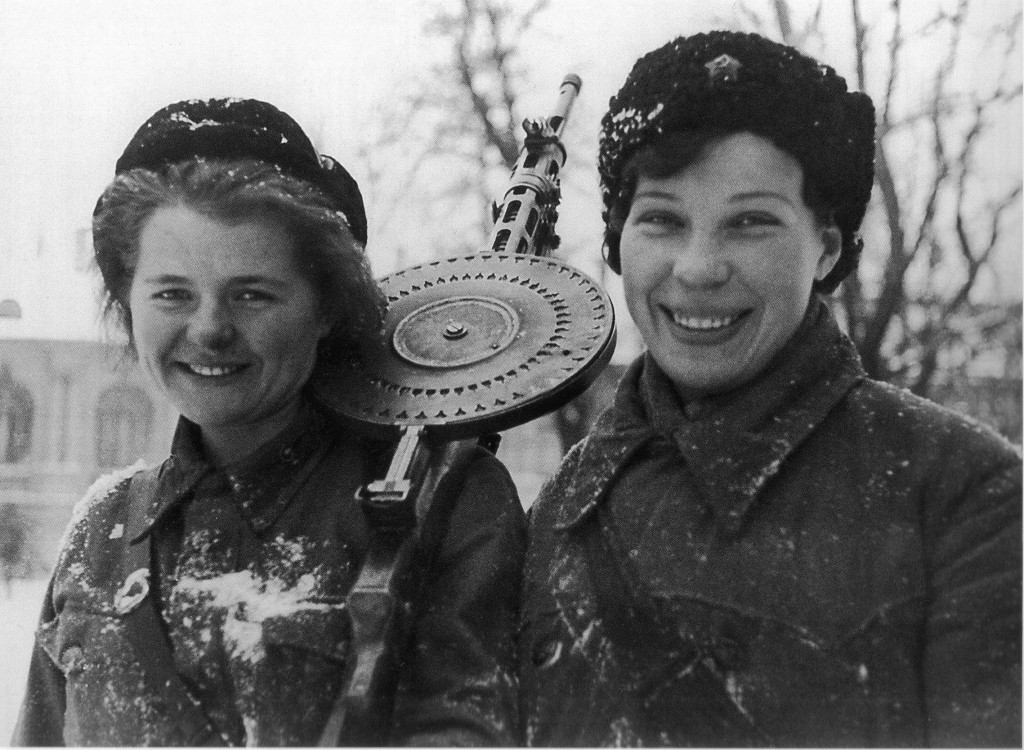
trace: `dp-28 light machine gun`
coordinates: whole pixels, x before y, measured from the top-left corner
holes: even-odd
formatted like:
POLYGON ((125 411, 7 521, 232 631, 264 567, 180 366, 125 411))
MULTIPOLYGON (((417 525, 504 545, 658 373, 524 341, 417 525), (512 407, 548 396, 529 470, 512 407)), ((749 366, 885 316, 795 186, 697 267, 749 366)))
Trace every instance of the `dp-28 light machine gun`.
POLYGON ((425 263, 387 276, 380 282, 389 303, 382 346, 314 373, 313 392, 320 403, 351 429, 397 443, 386 476, 361 488, 359 498, 370 528, 370 547, 347 600, 352 626, 349 680, 336 701, 320 745, 384 743, 393 704, 399 661, 407 647, 413 607, 424 581, 422 540, 438 538, 446 528, 455 492, 444 489, 481 437, 521 424, 561 407, 591 384, 610 359, 616 341, 611 300, 596 282, 551 254, 559 242, 554 230, 560 196, 559 175, 567 156, 560 137, 582 81, 572 73, 563 80, 553 116, 524 122, 525 141, 502 201, 494 210, 495 224, 486 251, 425 263))

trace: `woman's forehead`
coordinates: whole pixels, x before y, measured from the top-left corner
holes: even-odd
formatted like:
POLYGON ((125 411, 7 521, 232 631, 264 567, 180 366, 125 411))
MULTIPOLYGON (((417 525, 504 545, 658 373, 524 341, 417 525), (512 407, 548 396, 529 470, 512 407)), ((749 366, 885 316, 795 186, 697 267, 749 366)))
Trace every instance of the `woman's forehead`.
POLYGON ((747 132, 740 132, 717 138, 705 144, 696 159, 675 173, 665 177, 641 174, 638 178, 636 196, 640 197, 644 192, 669 187, 699 186, 703 190, 711 186, 726 192, 774 192, 801 197, 804 172, 796 159, 763 137, 747 132))
POLYGON ((183 205, 171 205, 155 209, 140 233, 138 272, 243 274, 287 271, 296 267, 295 242, 284 224, 269 216, 257 215, 242 219, 227 220, 208 215, 183 205))

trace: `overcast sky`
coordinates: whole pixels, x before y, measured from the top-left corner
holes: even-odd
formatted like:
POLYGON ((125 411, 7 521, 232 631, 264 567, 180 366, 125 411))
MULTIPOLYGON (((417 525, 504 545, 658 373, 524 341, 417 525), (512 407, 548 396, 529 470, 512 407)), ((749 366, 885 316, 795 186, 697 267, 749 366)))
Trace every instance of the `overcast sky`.
MULTIPOLYGON (((74 233, 88 226, 94 201, 112 175, 113 164, 135 130, 153 112, 168 103, 190 97, 242 96, 266 99, 287 112, 309 131, 320 149, 339 158, 359 180, 362 176, 355 149, 368 140, 359 131, 405 79, 424 74, 437 52, 421 32, 429 1, 399 0, 0 0, 0 299, 16 298, 26 313, 18 324, 0 320, 0 335, 90 338, 95 334, 95 285, 75 258, 74 233)), ((705 30, 733 11, 736 4, 723 0, 552 0, 529 39, 531 90, 523 97, 523 113, 544 115, 564 71, 575 70, 585 79, 578 126, 596 132, 596 120, 638 56, 675 36, 705 30)), ((985 6, 1003 11, 1020 6, 1018 0, 987 0, 985 6)), ((371 259, 387 254, 371 242, 371 259)), ((586 208, 590 221, 597 222, 596 209, 586 208)), ((872 0, 865 5, 886 5, 888 0, 872 0)), ((828 60, 842 70, 845 60, 828 60)), ((798 0, 795 5, 808 7, 812 0, 798 0)), ((570 156, 593 161, 594 154, 570 156)))

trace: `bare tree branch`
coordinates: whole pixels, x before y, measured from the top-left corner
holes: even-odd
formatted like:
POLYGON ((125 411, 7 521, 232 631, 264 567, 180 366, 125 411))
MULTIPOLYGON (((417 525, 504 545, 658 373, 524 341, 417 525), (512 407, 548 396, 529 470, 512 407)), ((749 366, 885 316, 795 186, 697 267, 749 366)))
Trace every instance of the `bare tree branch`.
POLYGON ((498 77, 498 82, 503 110, 507 115, 506 125, 504 136, 515 148, 501 151, 506 168, 512 169, 518 157, 518 148, 514 133, 514 124, 518 121, 516 100, 517 95, 513 87, 513 76, 508 66, 509 55, 512 50, 502 41, 502 14, 496 6, 486 3, 484 10, 490 26, 490 38, 493 42, 490 52, 498 77))
POLYGON ((793 44, 793 31, 790 10, 786 0, 775 0, 774 5, 776 19, 782 41, 791 45, 793 44))
MULTIPOLYGON (((900 67, 898 63, 903 44, 901 0, 892 0, 890 5, 893 16, 893 30, 890 36, 888 47, 888 73, 886 80, 885 92, 882 101, 880 123, 880 130, 885 133, 889 128, 893 103, 893 97, 899 75, 900 67)), ((862 80, 859 85, 863 86, 862 80)))
POLYGON ((516 26, 513 37, 517 39, 523 34, 528 31, 533 24, 538 14, 547 9, 550 4, 548 0, 537 0, 534 5, 525 11, 520 18, 516 26))
MULTIPOLYGON (((956 115, 967 105, 977 103, 988 105, 996 105, 1005 104, 1019 98, 1024 90, 1020 84, 1006 88, 998 88, 986 97, 979 97, 975 94, 965 93, 948 93, 937 103, 933 101, 925 108, 909 111, 901 115, 899 119, 883 125, 879 128, 878 137, 883 138, 890 134, 918 125, 923 120, 930 119, 937 112, 945 117, 956 115)), ((1008 66, 1012 71, 1012 63, 1008 66)))
POLYGON ((865 70, 866 42, 867 28, 862 19, 859 0, 851 0, 851 7, 853 24, 855 59, 858 88, 861 90, 866 90, 866 75, 865 70))
POLYGON ((461 19, 462 25, 454 47, 455 65, 461 82, 472 103, 472 107, 484 132, 487 143, 496 148, 500 154, 503 161, 514 163, 519 151, 510 123, 499 129, 491 118, 491 106, 483 92, 476 85, 474 75, 476 66, 470 55, 471 38, 474 22, 475 4, 473 0, 464 0, 465 11, 461 19))
MULTIPOLYGON (((882 344, 893 316, 901 309, 904 297, 903 280, 912 258, 905 250, 905 232, 902 223, 902 208, 889 160, 883 141, 879 139, 876 143, 876 181, 881 192, 882 204, 888 226, 890 251, 883 274, 882 288, 872 315, 865 323, 863 338, 857 341, 865 367, 872 376, 885 378, 887 374, 881 352, 882 344)), ((851 0, 851 10, 853 25, 855 61, 858 85, 863 91, 866 87, 865 59, 867 55, 866 40, 867 29, 862 18, 859 0, 851 0)))
MULTIPOLYGON (((754 9, 750 7, 748 3, 741 0, 736 7, 739 14, 746 18, 750 25, 755 29, 764 29, 766 25, 764 19, 754 9)), ((718 25, 728 25, 728 23, 723 21, 718 25)))

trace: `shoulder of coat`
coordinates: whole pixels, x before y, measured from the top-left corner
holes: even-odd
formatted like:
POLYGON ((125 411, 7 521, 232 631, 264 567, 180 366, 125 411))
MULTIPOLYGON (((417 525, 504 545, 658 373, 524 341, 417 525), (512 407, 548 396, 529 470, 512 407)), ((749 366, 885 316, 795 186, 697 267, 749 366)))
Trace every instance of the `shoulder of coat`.
POLYGON ((865 412, 869 419, 883 425, 897 437, 916 437, 926 442, 941 442, 973 451, 988 451, 998 454, 1013 455, 1019 460, 1022 452, 990 426, 971 416, 962 413, 915 394, 903 387, 881 381, 866 379, 851 392, 851 397, 865 412))
POLYGON ((71 515, 60 544, 60 549, 65 549, 72 543, 76 533, 86 528, 95 514, 101 511, 107 501, 123 493, 132 477, 150 467, 145 462, 140 460, 131 466, 116 470, 101 476, 87 489, 83 496, 73 507, 71 515))
MULTIPOLYGON (((562 505, 569 490, 575 485, 577 476, 580 472, 584 454, 591 440, 591 435, 588 434, 568 450, 561 460, 555 473, 544 482, 535 501, 531 507, 530 519, 532 524, 543 514, 555 512, 562 505)), ((545 519, 542 523, 550 523, 550 519, 545 519)))

